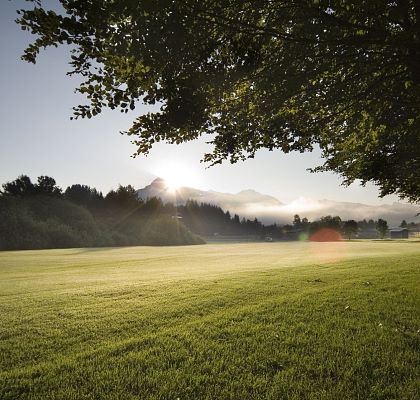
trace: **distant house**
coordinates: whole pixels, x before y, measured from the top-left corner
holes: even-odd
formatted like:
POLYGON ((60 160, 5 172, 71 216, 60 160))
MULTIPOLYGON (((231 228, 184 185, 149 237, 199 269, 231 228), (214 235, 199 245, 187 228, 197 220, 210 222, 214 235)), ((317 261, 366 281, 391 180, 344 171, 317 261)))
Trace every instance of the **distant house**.
POLYGON ((404 228, 393 228, 389 230, 389 234, 391 239, 408 239, 409 235, 409 233, 408 229, 404 228))

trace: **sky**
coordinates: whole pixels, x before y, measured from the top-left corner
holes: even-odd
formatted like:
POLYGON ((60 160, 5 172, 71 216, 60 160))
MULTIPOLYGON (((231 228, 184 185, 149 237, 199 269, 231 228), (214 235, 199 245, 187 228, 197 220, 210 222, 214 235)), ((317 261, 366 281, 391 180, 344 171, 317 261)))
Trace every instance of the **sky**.
MULTIPOLYGON (((309 173, 306 169, 323 163, 319 151, 302 154, 298 153, 285 155, 279 151, 260 151, 254 159, 232 165, 228 163, 212 167, 200 162, 203 154, 212 148, 202 139, 180 145, 157 144, 148 156, 131 157, 137 148, 130 143, 130 139, 118 132, 129 128, 132 120, 146 109, 140 107, 130 114, 122 114, 118 111, 107 111, 91 119, 71 121, 72 107, 85 102, 84 98, 73 92, 78 85, 78 79, 66 76, 69 58, 68 48, 52 48, 40 53, 36 66, 19 60, 24 48, 34 39, 31 34, 23 30, 13 21, 17 17, 16 9, 27 7, 26 1, 18 0, 8 1, 0 0, 0 84, 2 95, 0 99, 0 183, 11 181, 21 174, 29 175, 34 181, 40 175, 51 175, 63 189, 74 183, 86 184, 97 188, 105 193, 121 184, 141 188, 148 184, 156 177, 177 179, 177 183, 202 189, 234 193, 247 189, 252 189, 275 196, 283 202, 289 202, 297 198, 324 199, 372 204, 392 203, 398 201, 397 196, 388 196, 382 199, 378 198, 378 189, 371 184, 364 187, 354 184, 347 188, 342 186, 340 177, 332 173, 309 173)), ((54 4, 56 0, 49 0, 43 4, 54 4)))

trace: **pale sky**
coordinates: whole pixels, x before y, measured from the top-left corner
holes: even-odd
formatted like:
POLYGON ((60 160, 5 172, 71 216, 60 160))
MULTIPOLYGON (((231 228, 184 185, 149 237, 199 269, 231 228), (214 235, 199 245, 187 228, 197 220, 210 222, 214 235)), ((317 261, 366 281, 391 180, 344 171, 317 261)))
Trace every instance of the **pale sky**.
MULTIPOLYGON (((208 168, 199 161, 208 147, 203 139, 182 145, 157 144, 148 157, 140 156, 134 159, 130 157, 136 149, 127 136, 120 135, 118 131, 127 129, 141 109, 137 108, 133 114, 124 115, 117 111, 107 111, 89 120, 70 121, 73 106, 84 103, 83 98, 72 91, 77 85, 77 79, 67 77, 69 55, 66 48, 50 49, 41 53, 35 66, 19 59, 26 45, 32 40, 32 36, 14 23, 16 9, 26 6, 24 1, 0 1, 0 84, 2 95, 0 101, 0 184, 14 179, 21 174, 29 175, 34 181, 38 175, 52 175, 63 189, 73 183, 86 184, 97 188, 105 193, 119 184, 140 188, 150 183, 156 176, 170 173, 178 169, 185 178, 180 183, 199 188, 233 193, 250 188, 276 197, 285 203, 300 197, 378 204, 399 201, 395 195, 379 199, 377 190, 372 184, 364 188, 356 184, 346 188, 340 185, 341 179, 338 175, 327 173, 310 174, 306 169, 322 163, 319 152, 285 155, 278 151, 260 151, 254 159, 232 165, 227 162, 220 166, 208 168)), ((54 4, 55 0, 49 0, 46 4, 54 4)))

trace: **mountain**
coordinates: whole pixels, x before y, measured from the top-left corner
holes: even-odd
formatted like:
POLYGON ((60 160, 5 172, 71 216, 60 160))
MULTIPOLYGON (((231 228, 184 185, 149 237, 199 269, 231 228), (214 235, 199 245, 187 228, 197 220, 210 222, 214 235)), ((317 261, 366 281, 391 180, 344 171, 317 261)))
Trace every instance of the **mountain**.
POLYGON ((274 222, 283 224, 291 222, 295 214, 314 220, 326 215, 339 215, 343 220, 352 219, 359 220, 384 218, 390 226, 398 226, 403 219, 410 221, 420 221, 416 215, 420 210, 418 206, 405 203, 382 204, 373 206, 361 203, 345 202, 339 202, 325 199, 319 200, 304 198, 299 198, 287 204, 283 203, 273 196, 262 194, 250 189, 239 192, 235 194, 218 192, 213 190, 205 191, 184 186, 176 191, 170 191, 163 179, 157 178, 149 185, 137 191, 138 196, 143 200, 154 197, 159 197, 165 202, 171 202, 177 204, 183 204, 188 200, 218 205, 225 211, 229 210, 232 215, 236 213, 242 217, 252 219, 256 217, 264 223, 268 224, 274 222))
POLYGON ((137 191, 138 197, 145 200, 152 197, 159 197, 165 202, 172 202, 176 204, 184 204, 188 200, 196 200, 194 201, 218 205, 224 209, 236 212, 235 210, 253 206, 265 206, 270 207, 281 206, 282 204, 279 200, 272 196, 261 194, 253 190, 244 190, 235 194, 227 193, 223 193, 215 191, 205 191, 188 187, 182 187, 174 191, 169 190, 164 180, 160 178, 156 178, 151 184, 137 191))

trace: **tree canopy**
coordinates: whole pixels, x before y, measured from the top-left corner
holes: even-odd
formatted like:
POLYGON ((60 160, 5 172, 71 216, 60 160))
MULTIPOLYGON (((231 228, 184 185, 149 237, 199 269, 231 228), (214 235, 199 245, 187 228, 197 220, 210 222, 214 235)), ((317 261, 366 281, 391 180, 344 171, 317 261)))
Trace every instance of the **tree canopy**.
POLYGON ((32 183, 31 179, 25 175, 20 175, 18 178, 11 182, 8 182, 2 185, 3 189, 3 193, 6 195, 18 196, 23 197, 37 195, 46 195, 58 197, 60 196, 62 192, 61 188, 57 186, 54 178, 47 176, 38 176, 36 184, 32 183))
POLYGON ((350 240, 352 236, 358 232, 358 224, 356 221, 352 220, 348 220, 343 223, 343 229, 342 227, 343 232, 348 238, 350 240))
POLYGON ((387 221, 380 218, 379 218, 376 224, 376 228, 380 235, 380 236, 382 240, 385 236, 388 230, 388 225, 387 221))
POLYGON ((219 163, 226 159, 234 162, 254 156, 258 149, 308 152, 318 145, 326 162, 313 170, 337 172, 343 176, 345 185, 359 179, 362 185, 370 181, 379 186, 382 195, 395 193, 412 201, 420 201, 420 2, 416 0, 377 1, 361 0, 153 0, 59 0, 63 8, 61 12, 49 10, 37 0, 33 9, 20 12, 19 25, 38 36, 22 55, 26 61, 35 62, 40 48, 68 43, 71 54, 71 73, 85 78, 77 90, 87 96, 88 104, 75 107, 73 116, 91 118, 107 107, 125 112, 135 109, 139 102, 160 107, 135 119, 128 133, 137 147, 137 154, 147 154, 155 142, 179 143, 208 135, 214 152, 203 155, 204 162, 219 163))

